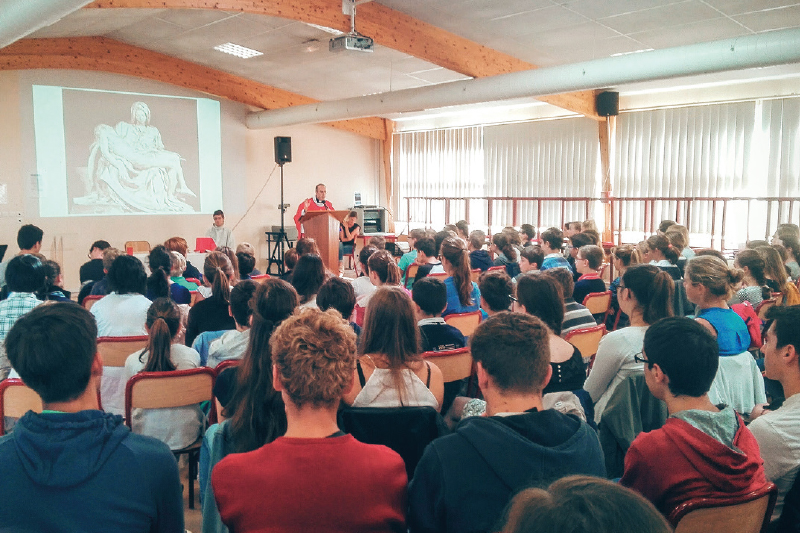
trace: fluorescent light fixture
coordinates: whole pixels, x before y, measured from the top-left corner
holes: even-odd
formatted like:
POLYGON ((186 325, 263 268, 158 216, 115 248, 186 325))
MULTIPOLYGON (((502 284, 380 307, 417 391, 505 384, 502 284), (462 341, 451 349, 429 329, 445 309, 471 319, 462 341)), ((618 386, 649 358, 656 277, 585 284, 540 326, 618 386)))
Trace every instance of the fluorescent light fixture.
POLYGON ((261 52, 232 43, 228 42, 214 47, 214 49, 243 59, 251 58, 257 56, 264 54, 261 52))
POLYGON ((647 49, 642 49, 633 51, 611 54, 610 58, 611 57, 616 57, 628 55, 641 53, 645 52, 649 52, 655 50, 652 48, 645 48, 647 49))

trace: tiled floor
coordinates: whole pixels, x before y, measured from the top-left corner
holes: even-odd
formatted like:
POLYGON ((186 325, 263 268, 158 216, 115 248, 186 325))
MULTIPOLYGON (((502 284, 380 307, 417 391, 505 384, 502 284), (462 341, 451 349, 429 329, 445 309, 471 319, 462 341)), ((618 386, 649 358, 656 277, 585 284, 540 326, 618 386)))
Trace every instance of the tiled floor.
POLYGON ((188 505, 188 464, 181 460, 181 467, 180 471, 181 481, 183 485, 185 529, 192 533, 201 533, 201 528, 202 520, 201 511, 198 494, 199 492, 199 484, 197 480, 194 481, 195 499, 195 509, 190 509, 188 505))

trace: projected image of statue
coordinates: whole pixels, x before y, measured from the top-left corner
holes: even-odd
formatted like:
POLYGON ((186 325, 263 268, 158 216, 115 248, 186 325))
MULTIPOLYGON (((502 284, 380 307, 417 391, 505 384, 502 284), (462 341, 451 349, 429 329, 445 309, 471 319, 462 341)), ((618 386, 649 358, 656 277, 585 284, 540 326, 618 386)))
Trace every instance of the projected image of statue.
POLYGON ((150 108, 143 102, 135 102, 131 107, 131 122, 119 122, 114 128, 104 123, 94 128, 95 141, 91 146, 85 181, 87 192, 85 196, 73 200, 80 205, 104 205, 120 207, 127 211, 158 212, 193 212, 194 208, 179 198, 197 195, 186 185, 179 154, 165 149, 159 130, 150 124, 150 108))

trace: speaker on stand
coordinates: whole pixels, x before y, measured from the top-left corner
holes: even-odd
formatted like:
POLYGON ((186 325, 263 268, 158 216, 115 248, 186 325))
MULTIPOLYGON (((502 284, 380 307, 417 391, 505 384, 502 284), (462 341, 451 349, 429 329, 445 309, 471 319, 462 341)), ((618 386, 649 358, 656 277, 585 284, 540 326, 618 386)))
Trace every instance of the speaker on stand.
MULTIPOLYGON (((276 136, 274 139, 274 151, 275 163, 280 166, 280 176, 281 188, 279 209, 281 213, 281 222, 280 231, 276 236, 274 247, 269 253, 269 260, 267 272, 269 272, 273 263, 278 264, 278 270, 280 274, 284 274, 284 245, 292 246, 287 236, 285 229, 285 212, 289 205, 284 202, 284 164, 292 161, 291 148, 291 137, 282 137, 276 136)), ((271 231, 267 233, 272 237, 271 231)))

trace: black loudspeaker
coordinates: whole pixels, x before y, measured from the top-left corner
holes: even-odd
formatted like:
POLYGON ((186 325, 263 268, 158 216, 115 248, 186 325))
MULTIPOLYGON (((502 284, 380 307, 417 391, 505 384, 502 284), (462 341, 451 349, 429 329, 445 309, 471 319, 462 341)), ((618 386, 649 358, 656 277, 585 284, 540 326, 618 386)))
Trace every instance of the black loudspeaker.
POLYGON ((274 155, 276 164, 281 165, 292 161, 291 148, 291 137, 274 137, 274 155))
POLYGON ((606 117, 619 115, 619 92, 604 91, 606 92, 599 93, 596 98, 596 106, 597 114, 606 117))

